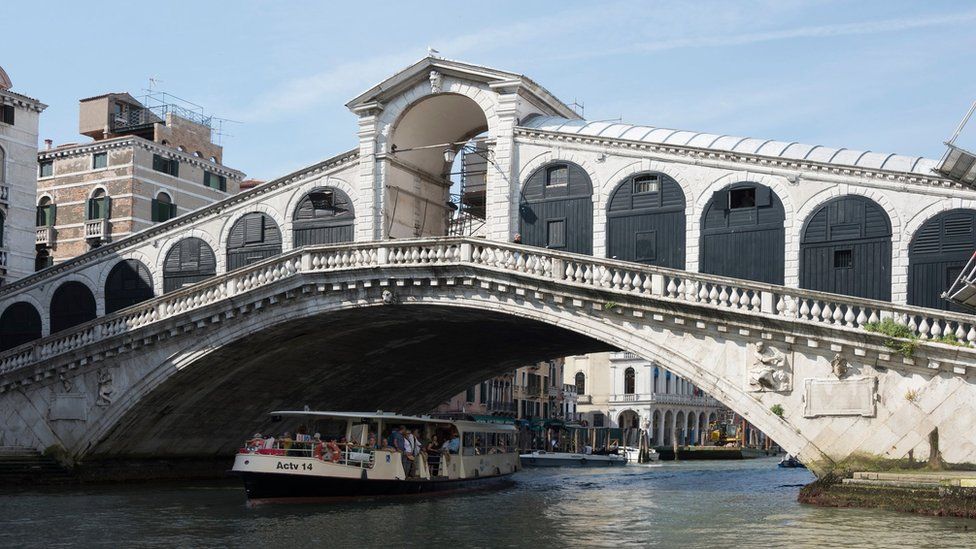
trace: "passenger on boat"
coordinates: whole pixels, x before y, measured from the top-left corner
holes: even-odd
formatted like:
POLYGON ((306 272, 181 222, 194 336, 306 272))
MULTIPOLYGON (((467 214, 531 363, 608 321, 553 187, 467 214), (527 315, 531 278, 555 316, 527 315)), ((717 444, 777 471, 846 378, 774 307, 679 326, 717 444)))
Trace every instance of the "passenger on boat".
POLYGON ((366 449, 371 450, 379 449, 375 433, 369 432, 366 445, 366 449))
POLYGON ((290 432, 284 432, 279 442, 281 449, 283 449, 286 455, 290 455, 292 448, 294 444, 294 440, 292 437, 290 432))
POLYGON ((440 457, 441 447, 436 434, 433 434, 430 440, 424 449, 426 455, 428 467, 431 476, 438 476, 439 470, 440 457))
POLYGON ((458 454, 460 449, 460 437, 458 431, 452 429, 451 434, 451 439, 443 445, 442 453, 458 454))
POLYGON ((260 432, 255 434, 245 445, 247 451, 251 452, 255 452, 260 448, 264 447, 264 439, 260 432))
POLYGON ((330 438, 326 445, 327 451, 326 458, 334 463, 340 462, 341 455, 341 451, 339 447, 334 438, 330 438))

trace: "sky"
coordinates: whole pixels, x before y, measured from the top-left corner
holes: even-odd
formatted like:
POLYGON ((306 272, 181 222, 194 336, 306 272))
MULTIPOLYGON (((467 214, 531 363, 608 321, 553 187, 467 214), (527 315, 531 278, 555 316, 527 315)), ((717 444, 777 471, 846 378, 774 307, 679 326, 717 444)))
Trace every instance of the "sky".
MULTIPOLYGON (((486 3, 420 2, 368 2, 174 1, 154 3, 47 0, 36 9, 4 10, 0 61, 17 91, 50 105, 41 118, 40 139, 51 138, 55 144, 86 141, 77 132, 78 99, 111 91, 142 95, 154 77, 157 89, 202 105, 209 114, 232 121, 223 124, 224 163, 266 181, 356 147, 356 117, 343 106, 356 95, 426 55, 431 46, 443 56, 527 75, 566 102, 582 103, 587 120, 621 119, 628 123, 938 158, 953 131, 976 96, 976 2, 791 0, 600 2, 495 0, 486 3)), ((958 143, 976 147, 976 120, 958 143)))

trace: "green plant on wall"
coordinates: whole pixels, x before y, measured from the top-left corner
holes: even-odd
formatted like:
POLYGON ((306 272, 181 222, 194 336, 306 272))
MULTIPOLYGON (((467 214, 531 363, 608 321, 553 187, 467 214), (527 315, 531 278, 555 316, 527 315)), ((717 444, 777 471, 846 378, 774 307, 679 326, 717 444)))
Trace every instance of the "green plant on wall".
POLYGON ((605 311, 610 311, 615 309, 619 307, 618 303, 611 301, 609 301, 605 303, 603 307, 605 311))
POLYGON ((783 417, 784 412, 784 408, 779 404, 775 404, 770 407, 770 411, 774 414, 779 417, 783 417))
POLYGON ((864 325, 865 330, 885 335, 890 337, 884 343, 886 347, 899 354, 907 358, 913 357, 918 345, 918 337, 906 326, 898 323, 889 317, 881 321, 868 323, 864 325))

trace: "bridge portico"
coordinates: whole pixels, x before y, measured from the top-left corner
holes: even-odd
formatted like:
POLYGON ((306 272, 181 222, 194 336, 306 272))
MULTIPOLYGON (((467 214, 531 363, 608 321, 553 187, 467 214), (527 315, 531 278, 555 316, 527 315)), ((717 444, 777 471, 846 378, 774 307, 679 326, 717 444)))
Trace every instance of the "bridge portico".
MULTIPOLYGON (((385 407, 420 413, 465 385, 538 358, 609 349, 625 350, 677 373, 722 401, 821 472, 861 455, 877 459, 925 458, 936 428, 947 462, 976 462, 976 440, 964 427, 972 418, 974 316, 908 306, 908 243, 941 212, 976 208, 973 191, 929 173, 924 159, 582 120, 541 86, 518 74, 428 57, 364 93, 347 105, 359 118, 359 147, 0 288, 0 311, 33 309, 41 319, 35 332, 8 345, 0 332, 0 444, 63 448, 76 459, 165 453, 221 455, 278 404, 385 407), (803 227, 826 203, 853 195, 876 203, 891 223, 891 302, 798 289, 803 227), (775 254, 743 257, 745 263, 782 260, 780 285, 702 274, 706 236, 761 228, 764 208, 782 207, 775 254), (446 238, 451 163, 448 156, 473 137, 485 137, 487 163, 484 238, 446 238), (153 298, 106 315, 108 276, 121 261, 134 261, 146 266, 153 298), (611 198, 626 184, 636 224, 665 210, 683 215, 654 218, 655 226, 625 226, 635 262, 607 259, 611 198), (52 334, 50 307, 56 291, 69 281, 84 284, 95 300, 95 317, 52 334), (544 224, 538 247, 508 245, 528 210, 544 224), (337 235, 295 243, 295 228, 338 218, 351 222, 351 230, 307 234, 337 235), (866 325, 886 319, 901 325, 917 340, 905 342, 865 330, 866 325), (665 229, 683 234, 682 262, 658 266, 672 242, 665 229), (394 352, 414 339, 429 342, 427 363, 394 352), (163 445, 128 435, 152 430, 163 425, 174 442, 163 445), (564 253, 569 238, 588 244, 593 256, 564 253), (409 395, 372 381, 394 373, 409 395), (457 324, 486 339, 448 337, 457 324), (302 355, 323 358, 321 369, 298 364, 302 355), (547 195, 539 200, 524 196, 531 181, 547 195), (578 180, 590 197, 565 194, 578 180), (248 412, 231 414, 243 394, 248 412), (565 207, 565 201, 588 202, 590 209, 565 207), (366 357, 369 366, 357 367, 355 357, 366 357)), ((935 236, 937 243, 976 245, 976 229, 955 223, 935 236)), ((828 228, 857 243, 856 224, 841 215, 828 228)), ((837 254, 825 268, 844 270, 851 255, 837 254)), ((742 265, 714 263, 707 271, 728 274, 742 265)))

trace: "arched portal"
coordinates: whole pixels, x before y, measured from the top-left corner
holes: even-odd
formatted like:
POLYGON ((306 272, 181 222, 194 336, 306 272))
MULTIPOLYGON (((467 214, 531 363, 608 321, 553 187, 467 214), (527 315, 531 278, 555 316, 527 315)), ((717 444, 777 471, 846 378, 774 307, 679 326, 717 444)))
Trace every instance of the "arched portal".
POLYGON ((293 214, 293 241, 295 247, 317 244, 329 244, 353 241, 355 212, 349 196, 341 190, 333 187, 321 187, 308 192, 297 205, 293 214))
POLYGON ((592 184, 588 175, 582 167, 570 162, 553 162, 541 167, 531 174, 523 185, 519 209, 520 233, 524 244, 577 253, 592 254, 593 227, 592 184))
POLYGON ((687 418, 686 439, 685 443, 690 446, 696 445, 697 435, 697 420, 696 416, 694 412, 688 412, 687 418))
POLYGON ((26 302, 17 302, 7 307, 0 316, 0 351, 4 351, 40 338, 42 334, 42 323, 40 315, 36 308, 31 304, 26 302))
POLYGON ((912 237, 909 248, 908 289, 908 304, 925 307, 950 310, 962 310, 940 296, 956 279, 976 248, 976 210, 964 209, 953 209, 939 214, 925 222, 912 237))
POLYGON ((682 411, 677 411, 675 415, 675 420, 674 427, 676 443, 680 446, 686 445, 686 424, 685 413, 682 411))
POLYGON ((169 250, 164 261, 163 273, 164 293, 170 292, 206 279, 216 274, 216 258, 213 250, 204 240, 194 237, 189 237, 180 241, 169 250))
POLYGON ((699 444, 703 445, 707 443, 707 434, 708 426, 706 418, 706 414, 703 412, 698 415, 698 434, 699 444))
POLYGON ((701 247, 700 256, 701 272, 782 285, 784 281, 785 263, 785 232, 784 228, 785 212, 782 202, 771 188, 754 182, 739 182, 716 191, 705 206, 701 220, 701 247))
POLYGON ((662 438, 664 446, 669 446, 672 444, 674 432, 674 418, 671 410, 665 411, 664 422, 662 428, 663 433, 661 438, 662 438))
POLYGON ((132 259, 127 259, 116 264, 109 273, 105 285, 105 301, 106 313, 111 313, 150 299, 154 296, 152 276, 148 268, 138 260, 132 259))
POLYGON ((54 293, 50 305, 50 329, 52 334, 89 321, 96 319, 96 302, 92 292, 83 282, 69 281, 60 285, 54 293))
POLYGON ((660 437, 661 421, 661 412, 656 409, 652 413, 651 428, 649 433, 651 438, 650 443, 653 446, 658 446, 663 444, 663 443, 660 437))
POLYGON ((389 140, 390 146, 384 165, 386 185, 384 191, 384 237, 399 238, 446 235, 453 210, 450 205, 451 167, 457 152, 470 139, 488 130, 488 122, 482 107, 466 96, 449 93, 443 93, 424 97, 410 106, 395 124, 389 140))
POLYGON ((255 263, 267 258, 280 255, 282 250, 282 242, 280 230, 274 220, 268 215, 258 212, 251 212, 238 219, 231 228, 227 238, 227 270, 229 271, 255 263))
POLYGON ((835 198, 825 203, 812 213, 805 222, 800 243, 800 287, 809 289, 886 301, 891 300, 891 240, 892 232, 890 220, 882 207, 875 202, 863 196, 850 195, 835 198))
POLYGON ((629 177, 617 185, 610 197, 607 207, 607 257, 671 268, 684 269, 686 240, 685 197, 680 185, 668 175, 655 172, 645 172, 629 177))
POLYGON ((637 429, 640 427, 639 420, 639 415, 633 410, 625 410, 619 414, 617 418, 617 426, 624 429, 637 429))

